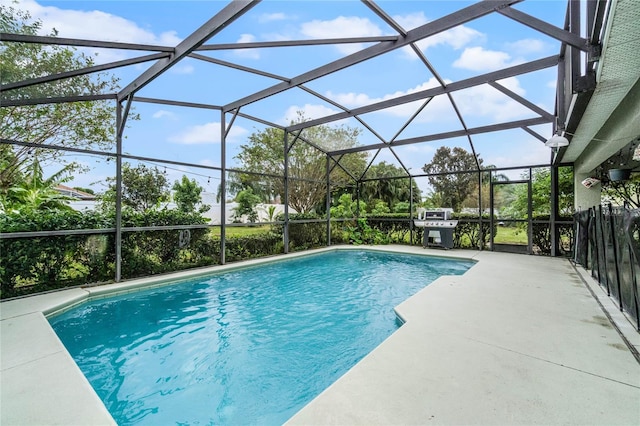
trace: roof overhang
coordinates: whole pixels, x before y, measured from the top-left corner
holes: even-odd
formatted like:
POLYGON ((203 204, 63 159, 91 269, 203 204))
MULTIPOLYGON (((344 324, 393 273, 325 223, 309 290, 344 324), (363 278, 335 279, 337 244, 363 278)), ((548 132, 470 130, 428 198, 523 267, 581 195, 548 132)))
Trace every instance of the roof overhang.
POLYGON ((557 159, 563 163, 574 162, 577 172, 589 173, 640 135, 640 20, 638 16, 637 2, 633 0, 612 0, 604 36, 602 54, 594 77, 598 85, 591 91, 587 75, 583 91, 579 87, 573 97, 565 125, 565 129, 572 136, 570 145, 558 153, 557 159))

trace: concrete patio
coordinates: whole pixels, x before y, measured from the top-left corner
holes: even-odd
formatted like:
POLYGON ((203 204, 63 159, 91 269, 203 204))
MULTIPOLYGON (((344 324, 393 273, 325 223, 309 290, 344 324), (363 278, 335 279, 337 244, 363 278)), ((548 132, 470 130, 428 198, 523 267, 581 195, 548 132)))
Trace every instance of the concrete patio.
MULTIPOLYGON (((291 424, 640 424, 640 363, 634 356, 640 347, 640 335, 584 270, 575 269, 569 260, 490 252, 427 250, 415 247, 385 246, 378 249, 475 259, 479 262, 463 276, 443 277, 397 307, 397 313, 406 323, 392 336, 291 419, 291 424)), ((130 291, 155 280, 146 279, 108 286, 69 290, 0 303, 1 334, 0 421, 1 425, 93 425, 114 424, 113 420, 46 321, 45 315, 91 296, 113 291, 130 291)), ((232 268, 238 265, 226 265, 212 270, 232 268)), ((270 259, 246 262, 256 264, 270 259)))

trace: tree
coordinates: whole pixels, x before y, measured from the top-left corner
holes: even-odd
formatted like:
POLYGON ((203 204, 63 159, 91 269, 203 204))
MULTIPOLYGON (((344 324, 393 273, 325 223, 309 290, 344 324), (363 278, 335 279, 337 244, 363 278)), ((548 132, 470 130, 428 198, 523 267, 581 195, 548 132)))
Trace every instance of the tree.
MULTIPOLYGON (((549 167, 533 169, 531 178, 532 192, 531 199, 532 213, 534 216, 538 215, 550 215, 551 211, 551 172, 549 167)), ((570 216, 574 210, 574 194, 573 171, 571 167, 558 167, 558 213, 562 216, 570 216)), ((528 215, 528 192, 527 185, 514 185, 514 197, 513 201, 509 203, 509 209, 515 213, 517 217, 526 218, 528 215)))
MULTIPOLYGON (((485 213, 490 207, 490 190, 492 182, 508 182, 509 180, 508 176, 502 173, 499 173, 494 170, 498 168, 494 165, 483 166, 482 177, 482 189, 481 187, 482 204, 481 208, 485 213)), ((477 185, 477 183, 475 189, 463 202, 462 208, 476 209, 477 211, 479 204, 477 185)), ((499 198, 500 196, 500 190, 494 194, 494 197, 499 198)))
POLYGON ((631 208, 636 209, 640 208, 640 175, 633 175, 630 180, 622 182, 616 182, 610 181, 603 184, 602 191, 603 199, 615 205, 628 204, 631 208))
POLYGON ((256 210, 256 206, 260 201, 260 197, 254 194, 252 189, 248 188, 239 192, 236 197, 236 201, 238 204, 234 209, 234 218, 239 221, 242 216, 246 216, 250 223, 255 223, 258 219, 258 214, 256 210))
MULTIPOLYGON (((157 167, 150 168, 141 163, 133 169, 129 163, 122 164, 122 202, 123 206, 129 207, 138 212, 142 212, 159 207, 161 203, 169 201, 170 195, 167 179, 164 173, 159 171, 157 167)), ((109 210, 113 209, 116 196, 115 178, 108 178, 107 181, 111 183, 110 187, 100 198, 104 209, 109 210)))
MULTIPOLYGON (((326 199, 326 154, 301 140, 293 141, 295 137, 289 136, 289 206, 301 213, 312 211, 326 199)), ((284 176, 284 133, 281 129, 268 128, 249 136, 247 143, 240 146, 240 152, 235 158, 241 162, 241 170, 249 172, 284 176)), ((357 140, 360 130, 344 126, 337 127, 317 126, 303 130, 301 136, 315 145, 330 150, 357 146, 357 140)), ((284 177, 269 177, 238 173, 231 175, 227 190, 241 190, 249 188, 264 201, 269 201, 279 197, 284 200, 284 177)), ((339 163, 354 173, 363 172, 365 165, 366 153, 347 156, 339 163)), ((332 184, 337 187, 353 180, 337 166, 331 174, 332 184)), ((298 119, 293 123, 305 121, 303 115, 299 113, 298 119)))
POLYGON ((366 208, 366 204, 362 201, 357 202, 353 200, 351 194, 346 193, 341 195, 336 206, 331 207, 330 211, 331 217, 336 218, 352 218, 357 217, 358 212, 363 213, 366 208))
POLYGON ((413 188, 413 202, 417 204, 421 202, 421 191, 414 179, 404 178, 396 178, 399 176, 407 176, 403 168, 384 162, 371 166, 367 172, 366 177, 369 179, 380 178, 377 180, 367 181, 363 183, 361 191, 361 196, 365 202, 372 206, 376 205, 370 201, 376 199, 381 200, 386 203, 390 210, 398 201, 409 201, 411 194, 410 184, 413 188))
POLYGON ((395 204, 393 210, 394 213, 409 213, 410 211, 410 204, 407 202, 402 201, 395 204))
POLYGON ((390 209, 387 203, 381 200, 377 200, 371 212, 372 215, 382 215, 390 213, 390 209))
POLYGON ((4 194, 0 194, 0 211, 17 213, 22 212, 29 212, 51 210, 61 210, 72 211, 69 202, 74 199, 64 195, 54 188, 59 184, 70 180, 69 171, 69 166, 65 167, 48 178, 44 178, 43 170, 37 158, 34 158, 29 167, 26 171, 26 175, 19 185, 10 187, 4 194))
MULTIPOLYGON (((172 188, 175 192, 173 198, 179 210, 186 213, 190 213, 196 211, 196 206, 202 202, 201 193, 203 188, 196 183, 195 179, 190 179, 185 175, 183 175, 181 181, 175 181, 172 188)), ((210 209, 210 205, 201 205, 197 211, 200 213, 204 213, 210 209)))
POLYGON ((456 212, 460 211, 463 202, 473 191, 477 190, 478 173, 459 173, 451 174, 451 172, 470 172, 477 171, 479 163, 482 167, 482 159, 478 157, 478 164, 474 155, 461 148, 457 147, 452 149, 444 146, 437 150, 431 162, 424 165, 422 169, 425 173, 432 174, 428 179, 435 193, 439 195, 442 203, 441 207, 452 207, 456 212))
MULTIPOLYGON (((115 109, 111 101, 44 104, 33 106, 0 106, 0 134, 6 139, 39 144, 47 143, 66 147, 76 147, 88 149, 108 150, 114 142, 115 109)), ((69 47, 31 43, 4 43, 0 48, 0 84, 7 84, 81 68, 93 65, 93 59, 69 47)), ((24 99, 106 93, 114 92, 118 86, 117 79, 102 73, 96 73, 10 90, 3 90, 3 97, 10 99, 24 99)), ((1 164, 0 171, 0 192, 6 192, 9 187, 18 185, 24 170, 29 167, 34 156, 38 157, 41 164, 62 162, 63 151, 37 149, 15 145, 0 145, 1 164)), ((42 25, 41 21, 33 21, 28 13, 5 5, 0 5, 0 32, 39 35, 42 25)), ((79 168, 79 164, 73 163, 72 167, 79 168)), ((50 36, 58 35, 54 29, 50 36)))
POLYGON ((73 189, 87 193, 93 195, 95 195, 95 191, 92 189, 91 188, 79 187, 75 186, 77 187, 73 187, 73 189))

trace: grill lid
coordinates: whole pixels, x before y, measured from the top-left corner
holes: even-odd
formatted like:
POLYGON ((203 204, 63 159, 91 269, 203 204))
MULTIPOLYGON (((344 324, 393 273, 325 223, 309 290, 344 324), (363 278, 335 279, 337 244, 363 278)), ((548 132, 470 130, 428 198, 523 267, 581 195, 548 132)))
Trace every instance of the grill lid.
POLYGON ((448 208, 428 209, 421 208, 417 210, 418 216, 418 220, 449 220, 452 218, 453 210, 452 208, 448 208))

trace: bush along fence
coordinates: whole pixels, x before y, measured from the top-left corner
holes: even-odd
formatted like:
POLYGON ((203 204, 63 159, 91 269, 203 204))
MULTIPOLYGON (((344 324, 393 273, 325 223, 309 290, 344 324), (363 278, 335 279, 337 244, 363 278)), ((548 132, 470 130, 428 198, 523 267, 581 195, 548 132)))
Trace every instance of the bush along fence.
MULTIPOLYGON (((112 215, 97 212, 54 211, 29 214, 0 215, 0 254, 0 295, 2 299, 78 285, 107 282, 113 282, 115 278, 115 219, 112 215)), ((195 213, 183 213, 176 210, 159 210, 142 213, 123 211, 121 252, 122 258, 121 277, 125 279, 170 272, 203 266, 220 264, 220 237, 211 232, 204 219, 195 213), (149 230, 144 228, 160 226, 170 228, 149 230)), ((226 258, 229 262, 279 253, 283 252, 282 236, 269 231, 253 236, 227 237, 225 247, 226 258)))
MULTIPOLYGON (((423 237, 423 228, 414 227, 412 232, 412 220, 408 213, 391 213, 380 215, 369 215, 365 217, 343 220, 332 222, 332 243, 343 242, 351 244, 399 244, 422 245, 423 237)), ((454 248, 480 249, 480 221, 477 215, 467 214, 457 214, 452 218, 460 221, 454 232, 454 248)), ((482 223, 483 231, 483 247, 487 247, 491 237, 489 216, 484 214, 482 223)))
MULTIPOLYGON (((7 298, 72 286, 115 281, 115 219, 113 214, 93 212, 53 211, 28 214, 0 215, 0 298, 7 298)), ((122 219, 121 266, 121 278, 126 279, 220 264, 220 238, 199 214, 170 210, 147 211, 143 213, 124 210, 122 219), (165 227, 168 229, 148 229, 152 227, 165 227)), ((330 222, 331 244, 401 244, 422 245, 423 228, 413 227, 409 213, 391 213, 358 218, 334 219, 330 222)), ((264 227, 264 231, 243 236, 227 236, 225 240, 225 262, 232 262, 284 253, 284 216, 278 216, 274 224, 264 227)), ((327 246, 328 241, 326 217, 320 217, 314 214, 290 214, 289 219, 289 252, 327 246)), ((459 214, 453 218, 460 221, 454 232, 454 248, 470 249, 487 248, 491 237, 489 215, 482 216, 483 240, 480 241, 480 220, 477 215, 459 214)), ((539 218, 540 222, 534 221, 534 245, 540 248, 536 254, 549 254, 551 245, 548 218, 539 218)), ((560 231, 570 242, 572 227, 560 231)))
MULTIPOLYGON (((543 255, 551 255, 553 242, 551 236, 550 215, 537 215, 532 218, 532 242, 534 254, 543 255)), ((573 253, 574 235, 574 222, 572 217, 567 218, 565 217, 556 221, 556 240, 558 243, 558 255, 568 257, 573 253)))
POLYGON ((615 208, 608 205, 592 208, 575 214, 576 241, 574 255, 574 261, 590 271, 592 276, 618 304, 620 310, 626 313, 633 318, 638 330, 640 330, 640 291, 639 287, 640 275, 640 209, 615 208))

